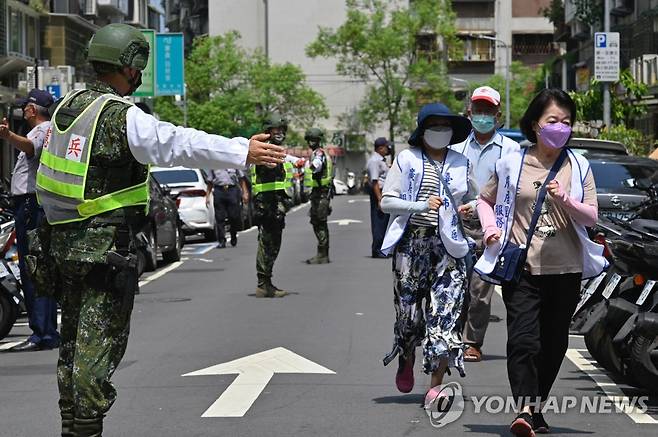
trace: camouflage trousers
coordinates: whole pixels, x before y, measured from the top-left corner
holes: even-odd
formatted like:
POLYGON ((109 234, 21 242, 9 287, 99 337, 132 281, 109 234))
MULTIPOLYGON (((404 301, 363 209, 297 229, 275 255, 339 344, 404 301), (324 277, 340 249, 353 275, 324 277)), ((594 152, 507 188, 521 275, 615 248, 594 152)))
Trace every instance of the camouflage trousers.
POLYGON ((61 293, 59 297, 62 313, 61 340, 57 370, 57 376, 60 395, 59 405, 62 415, 72 415, 77 419, 98 418, 106 414, 116 399, 116 391, 110 380, 125 352, 129 335, 130 319, 134 301, 134 292, 130 291, 128 296, 115 292, 105 280, 109 266, 82 262, 69 262, 67 266, 58 265, 61 293), (89 283, 89 278, 94 278, 94 284, 89 283))
POLYGON ((280 250, 284 225, 282 222, 275 221, 267 224, 264 223, 259 225, 257 260, 256 264, 258 281, 259 285, 271 283, 272 274, 274 263, 278 256, 280 250))
POLYGON ((314 232, 318 242, 318 249, 320 250, 329 248, 329 232, 327 222, 328 217, 332 212, 327 191, 321 191, 313 190, 310 196, 310 222, 313 227, 314 232))
POLYGON ((455 259, 448 254, 435 228, 409 226, 396 248, 393 257, 395 322, 393 351, 385 358, 385 362, 389 362, 399 353, 407 357, 414 353, 416 346, 422 346, 424 360, 423 365, 425 373, 431 373, 439 367, 441 360, 448 359, 448 366, 456 369, 464 377, 463 350, 459 321, 465 293, 467 289, 466 268, 463 259, 455 259))

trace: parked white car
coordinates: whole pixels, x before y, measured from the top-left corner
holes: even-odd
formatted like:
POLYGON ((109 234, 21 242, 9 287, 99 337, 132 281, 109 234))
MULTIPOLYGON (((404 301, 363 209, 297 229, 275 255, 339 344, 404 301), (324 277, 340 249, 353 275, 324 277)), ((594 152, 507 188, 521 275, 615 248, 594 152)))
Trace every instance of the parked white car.
POLYGON ((212 240, 216 239, 213 195, 212 190, 208 190, 207 176, 204 170, 181 167, 166 168, 158 167, 151 167, 151 174, 159 184, 169 186, 172 196, 176 198, 179 214, 183 224, 183 231, 187 234, 203 233, 207 240, 212 240))

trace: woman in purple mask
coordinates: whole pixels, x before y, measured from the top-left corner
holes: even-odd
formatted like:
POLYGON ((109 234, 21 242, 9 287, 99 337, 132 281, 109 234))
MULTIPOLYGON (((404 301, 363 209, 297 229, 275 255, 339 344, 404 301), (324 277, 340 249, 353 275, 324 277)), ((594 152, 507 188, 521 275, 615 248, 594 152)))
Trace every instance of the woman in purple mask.
POLYGON ((477 208, 483 228, 487 249, 476 265, 476 271, 486 280, 491 280, 505 260, 501 253, 509 246, 517 245, 524 253, 526 262, 519 262, 520 280, 502 283, 503 298, 507 311, 508 340, 507 345, 507 366, 511 390, 519 408, 518 415, 511 425, 511 432, 519 437, 548 432, 548 426, 542 415, 541 407, 548 397, 567 350, 570 320, 578 302, 581 280, 598 275, 606 266, 602 247, 588 240, 586 227, 596 224, 598 208, 595 185, 588 161, 583 157, 574 153, 566 146, 571 136, 571 126, 575 123, 576 107, 570 96, 560 89, 545 89, 532 100, 520 123, 523 133, 534 145, 509 155, 496 163, 496 173, 481 192, 477 208))

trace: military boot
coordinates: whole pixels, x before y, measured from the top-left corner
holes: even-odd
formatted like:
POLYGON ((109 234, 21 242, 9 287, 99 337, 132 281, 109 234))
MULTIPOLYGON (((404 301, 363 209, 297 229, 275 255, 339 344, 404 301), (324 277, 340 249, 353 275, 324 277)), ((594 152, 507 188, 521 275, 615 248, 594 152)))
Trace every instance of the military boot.
POLYGON ((256 290, 256 297, 261 298, 269 298, 282 297, 287 296, 288 292, 277 288, 269 281, 265 282, 260 282, 256 290))
POLYGON ((330 261, 328 255, 328 248, 326 247, 322 247, 318 246, 318 251, 316 256, 307 260, 306 261, 307 264, 323 264, 330 263, 330 261))
POLYGON ((98 418, 83 419, 75 418, 74 421, 74 437, 101 437, 103 429, 103 416, 98 418))
POLYGON ((61 437, 75 437, 74 430, 74 418, 73 414, 67 413, 61 413, 62 427, 61 437))

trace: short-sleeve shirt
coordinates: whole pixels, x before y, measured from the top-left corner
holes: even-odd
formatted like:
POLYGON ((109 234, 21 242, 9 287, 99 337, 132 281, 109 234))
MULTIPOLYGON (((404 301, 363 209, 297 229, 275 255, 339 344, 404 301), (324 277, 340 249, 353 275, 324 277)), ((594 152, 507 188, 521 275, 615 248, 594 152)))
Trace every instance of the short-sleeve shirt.
POLYGON ((369 159, 367 163, 367 171, 370 182, 377 180, 380 188, 383 188, 389 169, 389 167, 386 161, 385 157, 376 152, 374 152, 369 159))
POLYGON ((34 154, 29 158, 25 152, 20 152, 12 175, 11 184, 11 194, 16 195, 33 194, 36 189, 36 175, 39 165, 42 148, 49 129, 51 125, 51 121, 44 121, 32 129, 26 136, 32 143, 34 147, 34 154))
POLYGON ((208 177, 208 182, 212 183, 215 186, 238 186, 240 179, 245 177, 244 173, 238 169, 220 169, 218 170, 210 170, 208 177))
MULTIPOLYGON (((533 275, 577 273, 582 272, 582 246, 572 222, 566 210, 556 202, 547 193, 527 255, 526 268, 533 275)), ((545 166, 529 151, 525 156, 516 197, 514 215, 510 241, 516 244, 526 244, 527 234, 540 189, 548 175, 552 165, 545 166)), ((571 191, 571 178, 572 172, 570 160, 567 158, 555 177, 566 194, 571 191)), ((598 207, 594 178, 590 170, 584 181, 584 194, 583 203, 598 207)), ((495 174, 481 192, 481 196, 491 203, 495 203, 498 185, 498 181, 495 174)))

